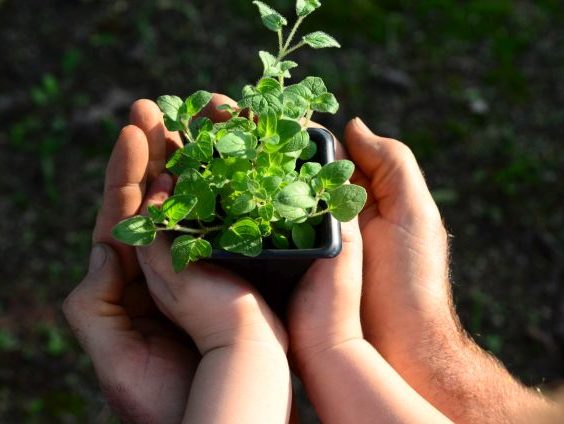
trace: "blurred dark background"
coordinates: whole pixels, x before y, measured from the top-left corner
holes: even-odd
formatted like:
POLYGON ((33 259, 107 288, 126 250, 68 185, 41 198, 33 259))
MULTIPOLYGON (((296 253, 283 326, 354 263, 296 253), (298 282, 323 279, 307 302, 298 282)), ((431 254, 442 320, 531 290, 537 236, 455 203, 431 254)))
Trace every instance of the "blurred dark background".
MULTIPOLYGON (((453 237, 453 281, 457 305, 466 328, 484 348, 498 356, 525 384, 552 386, 564 377, 564 222, 562 189, 564 108, 564 3, 560 0, 441 0, 407 1, 327 0, 305 28, 326 30, 342 41, 343 49, 297 54, 297 76, 322 75, 343 106, 338 115, 321 121, 339 135, 348 119, 360 115, 377 133, 404 140, 416 153, 453 237)), ((90 422, 103 407, 89 361, 71 337, 59 310, 63 299, 85 272, 94 217, 99 204, 105 164, 120 127, 126 123, 129 105, 137 98, 173 93, 184 96, 200 88, 237 96, 243 84, 255 80, 260 71, 257 49, 274 49, 275 35, 263 28, 251 0, 212 1, 162 0, 57 0, 32 1, 0 0, 0 353, 0 422, 90 422)), ((293 1, 271 1, 288 16, 293 14, 293 1)))

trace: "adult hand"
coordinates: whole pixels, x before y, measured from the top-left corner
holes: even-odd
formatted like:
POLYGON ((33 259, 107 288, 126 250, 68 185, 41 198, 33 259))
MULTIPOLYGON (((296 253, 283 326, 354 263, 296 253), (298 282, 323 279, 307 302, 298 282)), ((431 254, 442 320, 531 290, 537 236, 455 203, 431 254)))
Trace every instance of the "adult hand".
POLYGON ((448 249, 447 236, 440 215, 413 154, 405 145, 397 141, 376 136, 358 118, 347 125, 345 138, 347 149, 358 168, 352 182, 365 186, 370 195, 367 205, 359 217, 364 245, 364 277, 362 315, 365 336, 412 387, 453 420, 463 422, 483 421, 487 418, 488 422, 508 422, 524 411, 524 405, 538 406, 539 399, 514 380, 495 360, 476 346, 462 330, 453 308, 448 271, 448 249))
MULTIPOLYGON (((147 187, 164 168, 166 153, 180 144, 179 138, 165 129, 161 113, 153 102, 141 99, 133 105, 130 118, 132 124, 123 129, 117 141, 107 168, 103 204, 99 213, 93 237, 94 244, 89 274, 65 300, 63 309, 69 323, 81 344, 92 360, 102 388, 112 409, 126 421, 165 423, 179 422, 183 415, 193 374, 200 356, 193 348, 190 340, 171 325, 157 309, 148 292, 145 281, 140 275, 135 250, 116 241, 111 234, 112 227, 121 220, 138 213, 147 187)), ((216 96, 209 110, 213 113, 215 105, 223 103, 223 96, 216 96)), ((158 192, 169 189, 157 186, 153 188, 158 192)))

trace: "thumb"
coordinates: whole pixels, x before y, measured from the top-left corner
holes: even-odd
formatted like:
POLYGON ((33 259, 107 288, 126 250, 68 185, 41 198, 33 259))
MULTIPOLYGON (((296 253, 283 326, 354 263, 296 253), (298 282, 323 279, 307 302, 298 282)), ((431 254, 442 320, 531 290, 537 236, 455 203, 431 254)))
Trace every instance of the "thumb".
POLYGON ((370 181, 370 189, 375 199, 378 203, 378 208, 383 217, 397 224, 410 224, 418 222, 424 223, 428 218, 441 218, 415 157, 409 148, 399 141, 375 135, 364 123, 360 118, 356 118, 347 125, 345 132, 346 146, 353 160, 370 181))

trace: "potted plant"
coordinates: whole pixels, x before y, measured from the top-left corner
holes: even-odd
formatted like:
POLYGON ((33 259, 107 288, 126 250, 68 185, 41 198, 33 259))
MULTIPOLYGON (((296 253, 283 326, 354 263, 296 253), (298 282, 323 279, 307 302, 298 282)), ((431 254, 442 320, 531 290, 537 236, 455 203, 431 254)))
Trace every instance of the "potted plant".
POLYGON ((334 95, 329 93, 321 77, 308 77, 299 83, 286 85, 291 70, 299 65, 287 59, 291 53, 307 45, 315 49, 341 46, 334 38, 320 31, 304 35, 300 41, 294 42, 298 29, 306 17, 322 5, 318 0, 296 0, 297 21, 285 39, 283 30, 289 21, 263 2, 255 1, 265 26, 278 35, 278 53, 258 52, 265 69, 256 85, 245 85, 237 107, 223 105, 218 108, 227 112, 231 118, 225 122, 214 122, 198 115, 211 100, 212 94, 200 90, 184 100, 176 96, 162 96, 157 101, 168 129, 180 133, 185 145, 171 156, 166 167, 177 179, 173 195, 161 207, 149 206, 148 216, 135 216, 119 223, 112 232, 117 239, 129 245, 140 246, 150 244, 159 232, 170 232, 175 237, 171 249, 172 263, 177 273, 187 267, 189 263, 208 258, 220 261, 257 285, 272 305, 283 305, 295 282, 305 271, 314 259, 335 257, 341 250, 340 222, 352 220, 362 209, 366 201, 366 192, 362 187, 346 183, 354 172, 354 164, 346 160, 334 161, 334 139, 327 130, 307 128, 314 112, 336 113, 339 105, 334 95))

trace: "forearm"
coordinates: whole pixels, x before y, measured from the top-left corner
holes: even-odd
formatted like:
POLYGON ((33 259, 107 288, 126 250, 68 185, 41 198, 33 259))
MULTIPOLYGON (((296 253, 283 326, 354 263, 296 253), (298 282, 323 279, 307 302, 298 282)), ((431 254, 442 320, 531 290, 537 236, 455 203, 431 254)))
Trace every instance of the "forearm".
POLYGON ((309 396, 324 423, 370 423, 376 422, 399 423, 431 422, 436 423, 449 422, 444 416, 428 403, 403 380, 365 340, 357 339, 346 342, 331 349, 320 353, 300 365, 300 372, 309 396))
POLYGON ((454 337, 441 336, 437 334, 422 342, 427 344, 414 353, 413 361, 417 355, 419 362, 424 362, 426 366, 406 370, 404 377, 417 391, 452 420, 462 423, 470 423, 479 422, 498 423, 516 422, 522 419, 537 417, 545 411, 549 412, 553 407, 549 401, 535 391, 526 387, 512 377, 499 361, 484 351, 472 340, 460 330, 450 332, 454 337))
POLYGON ((197 370, 193 383, 184 420, 185 423, 282 423, 288 422, 290 413, 291 395, 290 373, 284 350, 280 347, 260 342, 250 342, 221 347, 210 351, 204 355, 197 370))

